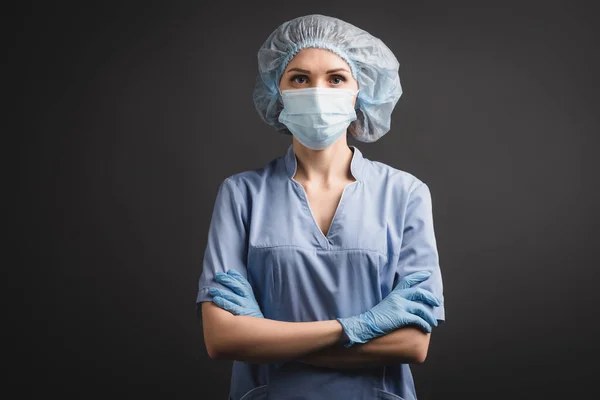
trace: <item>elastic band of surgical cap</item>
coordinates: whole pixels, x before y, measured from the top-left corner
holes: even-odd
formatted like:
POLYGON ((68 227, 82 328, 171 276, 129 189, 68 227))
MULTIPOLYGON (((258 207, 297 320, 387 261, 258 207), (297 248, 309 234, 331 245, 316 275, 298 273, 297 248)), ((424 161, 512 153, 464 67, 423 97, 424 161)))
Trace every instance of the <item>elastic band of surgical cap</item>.
POLYGON ((357 69, 355 65, 346 54, 338 47, 330 43, 322 41, 314 40, 309 40, 304 42, 295 44, 289 52, 286 55, 283 60, 279 73, 279 77, 281 77, 286 68, 289 63, 297 53, 301 50, 305 48, 320 48, 325 49, 331 51, 343 59, 350 66, 352 75, 355 80, 359 80, 358 79, 357 69))

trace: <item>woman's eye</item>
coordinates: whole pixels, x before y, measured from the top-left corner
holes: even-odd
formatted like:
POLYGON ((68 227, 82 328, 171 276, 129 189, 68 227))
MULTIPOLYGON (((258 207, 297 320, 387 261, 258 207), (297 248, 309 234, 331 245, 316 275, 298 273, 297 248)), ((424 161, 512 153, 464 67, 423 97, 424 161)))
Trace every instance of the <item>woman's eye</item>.
POLYGON ((331 80, 335 85, 338 85, 346 81, 346 79, 344 77, 340 76, 333 76, 331 80))
POLYGON ((300 84, 306 83, 307 77, 304 75, 297 75, 293 77, 292 78, 292 82, 300 84))

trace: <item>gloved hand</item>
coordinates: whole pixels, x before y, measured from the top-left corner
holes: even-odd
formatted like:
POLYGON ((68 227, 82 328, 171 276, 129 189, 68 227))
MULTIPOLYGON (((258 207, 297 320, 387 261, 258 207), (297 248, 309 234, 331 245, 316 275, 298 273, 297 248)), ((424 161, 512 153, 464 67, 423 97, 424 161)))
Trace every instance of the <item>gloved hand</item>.
POLYGON ((365 343, 372 339, 386 334, 401 327, 411 324, 418 325, 427 332, 431 332, 431 325, 437 326, 437 320, 432 314, 421 302, 434 306, 440 306, 440 300, 430 292, 421 288, 411 288, 415 285, 428 279, 432 273, 425 271, 420 271, 405 276, 391 292, 379 303, 367 311, 359 315, 346 318, 336 318, 342 325, 345 333, 350 341, 343 346, 350 347, 356 343, 365 343))
POLYGON ((209 294, 213 296, 212 301, 221 308, 226 310, 237 316, 251 316, 259 318, 264 318, 259 306, 254 295, 252 287, 246 278, 241 274, 234 270, 228 270, 226 274, 220 272, 216 273, 215 278, 218 282, 233 290, 227 291, 215 288, 209 289, 209 294))

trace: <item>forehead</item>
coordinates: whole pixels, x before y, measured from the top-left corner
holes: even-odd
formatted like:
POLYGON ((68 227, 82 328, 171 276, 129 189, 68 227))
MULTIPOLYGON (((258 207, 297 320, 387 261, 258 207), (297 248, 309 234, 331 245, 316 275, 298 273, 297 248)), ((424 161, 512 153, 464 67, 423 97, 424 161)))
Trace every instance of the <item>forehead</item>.
POLYGON ((350 66, 346 62, 346 61, 331 51, 325 49, 315 48, 304 48, 295 55, 285 69, 295 68, 293 67, 311 70, 331 69, 338 68, 344 68, 350 70, 350 66))

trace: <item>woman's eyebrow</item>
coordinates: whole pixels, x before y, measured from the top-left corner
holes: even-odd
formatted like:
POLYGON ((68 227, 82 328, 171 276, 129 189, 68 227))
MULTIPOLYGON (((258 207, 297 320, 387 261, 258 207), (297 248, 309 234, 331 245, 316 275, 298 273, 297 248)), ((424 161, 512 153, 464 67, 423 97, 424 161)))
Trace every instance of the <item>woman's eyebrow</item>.
POLYGON ((336 68, 338 69, 328 70, 326 73, 328 74, 336 72, 343 71, 350 73, 351 72, 343 68, 336 68))
MULTIPOLYGON (((290 73, 294 71, 296 71, 307 74, 311 74, 311 72, 310 71, 298 68, 290 68, 288 71, 288 73, 290 73)), ((327 75, 328 74, 336 72, 343 71, 350 73, 351 72, 343 68, 336 68, 338 69, 334 69, 326 71, 327 75)))
POLYGON ((296 71, 307 74, 310 74, 310 71, 298 68, 292 68, 288 70, 288 73, 290 73, 294 71, 296 71))

